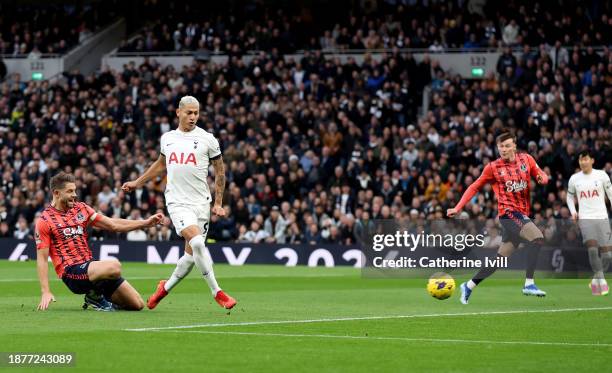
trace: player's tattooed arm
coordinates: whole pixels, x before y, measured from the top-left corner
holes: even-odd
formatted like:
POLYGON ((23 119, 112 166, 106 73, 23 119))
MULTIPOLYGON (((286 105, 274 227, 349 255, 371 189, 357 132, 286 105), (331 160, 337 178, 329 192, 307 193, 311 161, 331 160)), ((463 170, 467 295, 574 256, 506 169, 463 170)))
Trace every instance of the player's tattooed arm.
POLYGON ((215 200, 212 212, 220 216, 224 216, 225 212, 222 206, 223 197, 225 189, 226 179, 225 171, 225 167, 222 156, 216 158, 211 160, 215 175, 215 200))

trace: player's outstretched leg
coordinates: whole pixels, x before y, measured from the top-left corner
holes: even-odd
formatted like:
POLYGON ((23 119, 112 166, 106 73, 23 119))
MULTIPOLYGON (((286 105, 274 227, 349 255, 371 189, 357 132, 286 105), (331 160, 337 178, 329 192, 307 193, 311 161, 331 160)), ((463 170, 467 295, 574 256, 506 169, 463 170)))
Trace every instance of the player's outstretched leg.
POLYGON ((229 309, 233 308, 237 302, 233 298, 222 291, 217 282, 214 273, 212 259, 205 246, 205 242, 202 235, 198 234, 191 239, 189 243, 193 250, 195 264, 201 272, 209 287, 217 303, 222 307, 229 309))
POLYGON ((534 276, 540 250, 544 242, 542 233, 533 222, 524 225, 520 233, 521 237, 529 241, 527 248, 527 258, 526 275, 524 287, 522 290, 523 295, 534 296, 542 297, 546 296, 546 292, 538 288, 534 280, 534 276))
MULTIPOLYGON (((468 286, 468 282, 465 282, 460 284, 460 289, 461 293, 460 300, 462 304, 468 304, 469 298, 472 292, 473 288, 469 288, 468 286)), ((470 280, 471 283, 474 280, 470 280)), ((473 286, 477 286, 474 283, 473 286)))
POLYGON ((157 286, 156 291, 149 298, 147 302, 147 307, 150 309, 154 309, 165 296, 184 278, 190 273, 194 265, 194 260, 192 255, 186 252, 178 261, 175 269, 169 279, 160 281, 157 286))
MULTIPOLYGON (((474 288, 482 281, 490 276, 496 271, 497 267, 483 267, 472 279, 467 282, 461 284, 460 287, 461 293, 460 300, 462 304, 468 304, 469 299, 474 288)), ((503 257, 503 255, 497 254, 497 257, 503 257)))
POLYGON ((157 285, 155 292, 147 299, 147 307, 150 309, 154 309, 164 297, 168 295, 168 291, 164 288, 167 282, 166 280, 161 280, 157 285))

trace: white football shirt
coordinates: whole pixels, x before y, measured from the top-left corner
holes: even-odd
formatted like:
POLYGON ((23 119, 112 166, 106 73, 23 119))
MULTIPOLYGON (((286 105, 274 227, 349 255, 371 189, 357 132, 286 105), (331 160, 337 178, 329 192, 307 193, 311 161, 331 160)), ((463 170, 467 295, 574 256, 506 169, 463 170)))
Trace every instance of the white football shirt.
POLYGON ((210 160, 221 156, 219 142, 212 134, 196 126, 191 132, 183 132, 178 129, 169 131, 162 135, 160 142, 161 147, 160 152, 165 156, 167 173, 167 180, 165 192, 166 204, 185 204, 189 205, 210 203, 212 199, 207 181, 208 171, 210 160))
POLYGON ((573 197, 575 196, 578 200, 579 209, 578 213, 580 219, 608 219, 608 213, 604 194, 607 194, 609 199, 612 200, 612 184, 608 175, 605 171, 594 169, 587 175, 581 171, 571 176, 568 185, 568 207, 573 213, 575 209, 573 197))

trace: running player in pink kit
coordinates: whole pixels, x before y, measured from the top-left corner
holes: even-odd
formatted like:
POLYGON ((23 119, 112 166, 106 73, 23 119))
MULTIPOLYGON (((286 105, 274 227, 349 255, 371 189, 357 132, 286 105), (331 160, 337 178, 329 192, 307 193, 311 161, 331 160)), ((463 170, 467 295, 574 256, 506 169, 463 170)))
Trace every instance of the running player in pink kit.
MULTIPOLYGON (((477 193, 485 185, 490 183, 498 200, 498 213, 500 222, 503 228, 502 243, 498 251, 498 256, 509 257, 522 240, 528 241, 529 247, 525 285, 523 289, 523 294, 527 295, 546 296, 545 292, 539 289, 534 282, 534 275, 538 254, 543 241, 543 234, 530 219, 530 181, 531 177, 535 178, 538 184, 544 185, 548 183, 548 177, 538 166, 533 157, 525 153, 517 153, 515 136, 507 132, 498 136, 496 140, 500 158, 486 165, 480 177, 468 187, 461 199, 454 208, 448 209, 447 216, 452 217, 459 213, 463 208, 477 193)), ((494 273, 497 267, 484 267, 469 281, 460 285, 461 293, 461 303, 467 304, 472 291, 479 283, 494 273)))

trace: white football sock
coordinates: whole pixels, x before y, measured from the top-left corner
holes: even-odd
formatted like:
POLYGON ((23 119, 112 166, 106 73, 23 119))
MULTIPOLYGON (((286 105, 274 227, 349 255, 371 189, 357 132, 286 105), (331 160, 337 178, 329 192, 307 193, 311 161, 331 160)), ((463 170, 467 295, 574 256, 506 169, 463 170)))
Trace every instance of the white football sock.
POLYGON ((183 256, 178 260, 176 267, 172 274, 165 284, 164 288, 168 292, 172 290, 180 281, 190 273, 194 265, 194 261, 193 256, 185 252, 183 256))
POLYGON ((205 242, 203 236, 198 235, 191 239, 189 243, 193 250, 193 257, 196 265, 204 277, 213 295, 215 295, 220 289, 215 278, 212 259, 205 246, 205 242))
POLYGON ((471 290, 475 288, 477 285, 473 280, 469 280, 467 283, 467 287, 471 290))
POLYGON ((603 279, 603 265, 602 260, 599 254, 599 248, 595 246, 587 248, 588 252, 589 261, 593 270, 595 279, 603 279))
POLYGON ((606 285, 607 283, 605 277, 604 279, 602 274, 602 277, 593 277, 593 280, 591 282, 592 284, 599 285, 606 285))
POLYGON ((526 278, 525 281, 525 287, 530 286, 528 285, 533 285, 535 284, 534 279, 532 279, 526 278))

